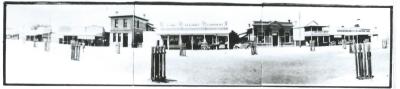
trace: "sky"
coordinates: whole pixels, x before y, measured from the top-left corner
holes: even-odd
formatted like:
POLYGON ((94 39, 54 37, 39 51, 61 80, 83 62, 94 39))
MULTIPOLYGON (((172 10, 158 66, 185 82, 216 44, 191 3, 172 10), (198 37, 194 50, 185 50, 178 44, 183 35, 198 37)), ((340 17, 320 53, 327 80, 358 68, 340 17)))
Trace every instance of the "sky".
POLYGON ((388 8, 344 8, 310 7, 267 7, 251 6, 253 7, 245 6, 179 6, 139 5, 134 6, 132 5, 7 5, 7 28, 13 29, 17 29, 21 31, 28 30, 34 25, 39 24, 46 24, 51 25, 54 29, 58 29, 63 26, 73 27, 71 28, 96 25, 105 27, 106 31, 109 31, 111 27, 109 16, 118 14, 121 15, 132 14, 134 13, 138 16, 146 18, 155 25, 156 31, 160 23, 174 23, 181 22, 186 23, 207 22, 214 23, 212 22, 222 23, 227 21, 229 30, 233 30, 238 33, 244 32, 252 22, 257 20, 270 21, 286 21, 290 20, 297 26, 302 26, 314 20, 320 24, 329 26, 333 28, 343 26, 348 27, 353 26, 357 19, 361 19, 361 26, 370 28, 377 27, 381 33, 389 33, 390 13, 388 8))

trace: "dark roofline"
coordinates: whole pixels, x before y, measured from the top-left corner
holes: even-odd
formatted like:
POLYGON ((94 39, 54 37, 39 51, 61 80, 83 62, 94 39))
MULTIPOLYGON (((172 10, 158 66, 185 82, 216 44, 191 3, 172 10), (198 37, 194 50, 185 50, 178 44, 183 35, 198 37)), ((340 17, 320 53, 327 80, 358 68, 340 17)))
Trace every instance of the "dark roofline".
MULTIPOLYGON (((109 16, 109 18, 113 18, 122 17, 132 17, 134 15, 115 15, 113 16, 109 16)), ((149 20, 135 15, 135 19, 136 18, 147 21, 149 20)))
POLYGON ((253 26, 256 25, 261 25, 260 23, 262 23, 262 25, 270 25, 271 24, 277 23, 282 25, 283 24, 288 24, 292 25, 292 28, 294 26, 293 23, 289 22, 285 22, 275 21, 253 21, 253 26), (257 23, 258 24, 256 24, 256 23, 257 23), (264 24, 265 23, 267 24, 264 24))
POLYGON ((327 26, 317 25, 319 26, 303 26, 306 27, 329 27, 327 26))

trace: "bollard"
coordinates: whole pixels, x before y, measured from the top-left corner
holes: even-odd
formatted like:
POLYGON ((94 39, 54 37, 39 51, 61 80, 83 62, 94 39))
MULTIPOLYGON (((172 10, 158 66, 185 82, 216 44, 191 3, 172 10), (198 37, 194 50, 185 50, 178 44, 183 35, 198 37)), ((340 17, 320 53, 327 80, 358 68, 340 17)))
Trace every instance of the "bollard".
POLYGON ((155 46, 157 47, 152 47, 151 52, 152 52, 151 57, 151 80, 153 81, 157 81, 162 82, 166 80, 166 59, 165 61, 166 57, 166 48, 161 46, 162 47, 158 46, 155 46))

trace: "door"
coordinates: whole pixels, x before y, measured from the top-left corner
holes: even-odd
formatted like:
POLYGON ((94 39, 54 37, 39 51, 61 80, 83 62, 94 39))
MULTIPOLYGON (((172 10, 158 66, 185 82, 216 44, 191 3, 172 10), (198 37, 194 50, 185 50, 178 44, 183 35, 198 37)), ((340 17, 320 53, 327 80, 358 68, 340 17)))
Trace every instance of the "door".
POLYGON ((123 47, 127 47, 128 45, 128 34, 127 33, 123 33, 123 47))
POLYGON ((274 35, 276 36, 273 36, 273 46, 277 46, 278 44, 278 36, 274 35))

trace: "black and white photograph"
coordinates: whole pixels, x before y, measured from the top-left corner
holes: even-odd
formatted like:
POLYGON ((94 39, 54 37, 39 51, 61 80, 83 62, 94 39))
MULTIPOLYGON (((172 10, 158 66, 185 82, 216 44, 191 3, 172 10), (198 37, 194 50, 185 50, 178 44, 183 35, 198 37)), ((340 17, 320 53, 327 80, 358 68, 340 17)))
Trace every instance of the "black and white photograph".
POLYGON ((393 46, 394 34, 393 23, 393 1, 389 0, 390 4, 335 4, 325 3, 321 4, 309 2, 305 3, 286 3, 263 1, 194 1, 136 1, 121 2, 111 1, 5 1, 4 5, 3 50, 3 85, 32 85, 39 86, 43 85, 70 86, 153 86, 238 87, 309 87, 332 88, 392 88, 393 46))

